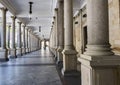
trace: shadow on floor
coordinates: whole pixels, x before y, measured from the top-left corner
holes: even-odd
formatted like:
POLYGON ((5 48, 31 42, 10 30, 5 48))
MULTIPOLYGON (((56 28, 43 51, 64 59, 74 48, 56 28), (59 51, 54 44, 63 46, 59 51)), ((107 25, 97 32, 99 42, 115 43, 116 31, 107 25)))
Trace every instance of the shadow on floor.
POLYGON ((73 77, 64 77, 61 73, 61 68, 58 68, 58 66, 56 66, 57 70, 63 85, 81 85, 81 76, 73 77))

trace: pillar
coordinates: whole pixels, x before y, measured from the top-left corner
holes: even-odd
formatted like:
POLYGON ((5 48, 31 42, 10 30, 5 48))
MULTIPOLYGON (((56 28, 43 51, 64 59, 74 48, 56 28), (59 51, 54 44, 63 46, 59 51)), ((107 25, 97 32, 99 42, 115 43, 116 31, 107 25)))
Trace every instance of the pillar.
POLYGON ((108 12, 108 0, 87 0, 87 18, 88 30, 87 28, 88 42, 86 51, 79 59, 79 60, 81 63, 81 71, 82 85, 120 85, 120 81, 119 83, 120 78, 118 77, 119 73, 118 66, 119 68, 120 62, 120 56, 115 56, 111 50, 110 48, 109 39, 109 33, 108 12))
POLYGON ((8 58, 6 44, 6 15, 7 9, 5 8, 0 8, 2 12, 2 21, 1 25, 2 23, 1 34, 1 43, 0 56, 0 61, 8 61, 9 59, 8 58))
POLYGON ((63 56, 62 52, 64 48, 64 1, 62 0, 58 0, 58 35, 59 33, 58 37, 58 41, 59 43, 57 51, 58 51, 58 56, 57 60, 58 66, 60 64, 61 65, 63 61, 63 56))
POLYGON ((10 48, 10 33, 11 25, 9 25, 8 28, 8 42, 7 45, 8 43, 8 48, 10 48))
POLYGON ((19 27, 18 28, 18 38, 17 42, 18 40, 17 44, 18 42, 17 53, 16 52, 17 56, 21 56, 22 54, 22 50, 21 37, 21 26, 22 22, 18 22, 19 27))
POLYGON ((27 26, 23 25, 23 44, 22 53, 25 54, 25 48, 26 50, 25 43, 25 27, 27 26))
POLYGON ((45 39, 43 40, 44 44, 44 49, 46 49, 46 40, 45 39))
POLYGON ((30 52, 30 42, 31 44, 30 34, 31 30, 29 28, 28 33, 28 52, 30 52))
MULTIPOLYGON (((28 28, 26 28, 26 33, 25 31, 26 35, 26 53, 28 53, 28 28)), ((34 41, 33 40, 33 42, 34 42, 34 41)))
POLYGON ((8 49, 8 56, 10 53, 10 33, 11 25, 9 25, 8 28, 8 34, 7 32, 8 36, 7 35, 8 41, 7 39, 8 43, 7 41, 8 49))
POLYGON ((11 43, 10 56, 14 58, 17 58, 16 53, 15 40, 15 23, 16 17, 15 16, 11 16, 12 20, 12 26, 11 30, 12 28, 12 33, 11 37, 12 37, 11 43))
POLYGON ((64 41, 65 39, 64 43, 64 47, 65 45, 63 52, 62 51, 63 55, 63 65, 62 74, 65 76, 77 76, 78 75, 77 68, 77 55, 76 57, 77 52, 76 52, 74 47, 73 46, 73 3, 72 2, 74 1, 70 0, 64 0, 64 22, 65 26, 64 24, 65 29, 64 32, 65 30, 64 34, 65 32, 64 39, 65 37, 64 41))
POLYGON ((58 28, 58 23, 59 25, 58 20, 58 8, 55 8, 55 17, 53 17, 54 19, 54 33, 53 31, 54 35, 55 40, 54 43, 55 47, 54 45, 55 55, 55 59, 56 61, 58 57, 57 52, 59 42, 58 39, 59 34, 58 33, 59 29, 58 28))
POLYGON ((39 39, 39 49, 41 49, 41 39, 39 39))

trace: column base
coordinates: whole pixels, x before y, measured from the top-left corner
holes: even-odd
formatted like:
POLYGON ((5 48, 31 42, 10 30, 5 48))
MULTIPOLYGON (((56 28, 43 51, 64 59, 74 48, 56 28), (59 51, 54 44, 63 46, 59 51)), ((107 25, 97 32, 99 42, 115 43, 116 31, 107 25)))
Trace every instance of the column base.
POLYGON ((108 56, 113 55, 115 54, 111 51, 110 45, 87 45, 86 53, 85 51, 84 54, 86 55, 97 56, 101 56, 101 55, 105 56, 110 55, 108 56))
POLYGON ((0 49, 0 62, 9 61, 8 54, 8 50, 6 49, 0 49))
POLYGON ((80 72, 76 71, 77 70, 65 71, 62 69, 62 75, 66 77, 75 77, 80 76, 80 72))
POLYGON ((76 76, 77 73, 78 75, 77 70, 77 55, 76 57, 77 52, 74 50, 65 50, 67 49, 63 50, 62 54, 63 52, 63 69, 62 74, 65 76, 76 76))
POLYGON ((57 50, 57 55, 58 53, 57 60, 57 65, 61 67, 62 65, 63 67, 63 53, 62 55, 63 48, 60 48, 60 46, 57 50))
POLYGON ((120 81, 119 83, 120 77, 119 78, 120 73, 120 67, 119 69, 120 65, 119 67, 120 63, 120 56, 114 56, 116 55, 108 56, 95 56, 81 55, 81 57, 77 59, 81 62, 81 71, 82 85, 120 85, 120 81))
POLYGON ((25 54, 25 48, 22 48, 22 54, 25 54))
POLYGON ((58 56, 57 61, 57 62, 62 61, 63 61, 63 53, 62 55, 63 48, 58 48, 57 51, 58 56))
POLYGON ((10 58, 17 58, 16 53, 16 49, 10 49, 10 58))
POLYGON ((18 56, 22 56, 22 48, 17 48, 16 52, 17 50, 16 55, 18 56))
POLYGON ((26 48, 26 53, 30 52, 29 51, 29 48, 26 48))

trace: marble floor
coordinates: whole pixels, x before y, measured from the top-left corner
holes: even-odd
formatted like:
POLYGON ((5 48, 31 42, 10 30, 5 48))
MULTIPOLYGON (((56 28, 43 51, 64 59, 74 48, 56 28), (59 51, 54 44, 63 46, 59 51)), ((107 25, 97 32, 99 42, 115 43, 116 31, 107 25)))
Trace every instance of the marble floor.
POLYGON ((0 85, 62 85, 62 83, 58 74, 58 72, 57 72, 55 63, 54 63, 52 54, 48 51, 48 49, 44 50, 41 50, 33 52, 17 58, 15 59, 10 59, 10 61, 6 62, 1 62, 0 65, 0 85))

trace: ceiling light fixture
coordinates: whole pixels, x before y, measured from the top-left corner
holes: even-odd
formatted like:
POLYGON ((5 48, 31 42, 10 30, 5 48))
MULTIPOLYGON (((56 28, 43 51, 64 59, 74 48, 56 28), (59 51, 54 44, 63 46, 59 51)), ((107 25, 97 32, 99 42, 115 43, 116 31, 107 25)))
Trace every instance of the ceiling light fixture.
POLYGON ((39 26, 39 32, 41 32, 41 26, 39 26))
POLYGON ((30 6, 29 11, 29 17, 31 21, 32 17, 31 19, 32 10, 32 6, 33 2, 29 2, 29 8, 30 6))

